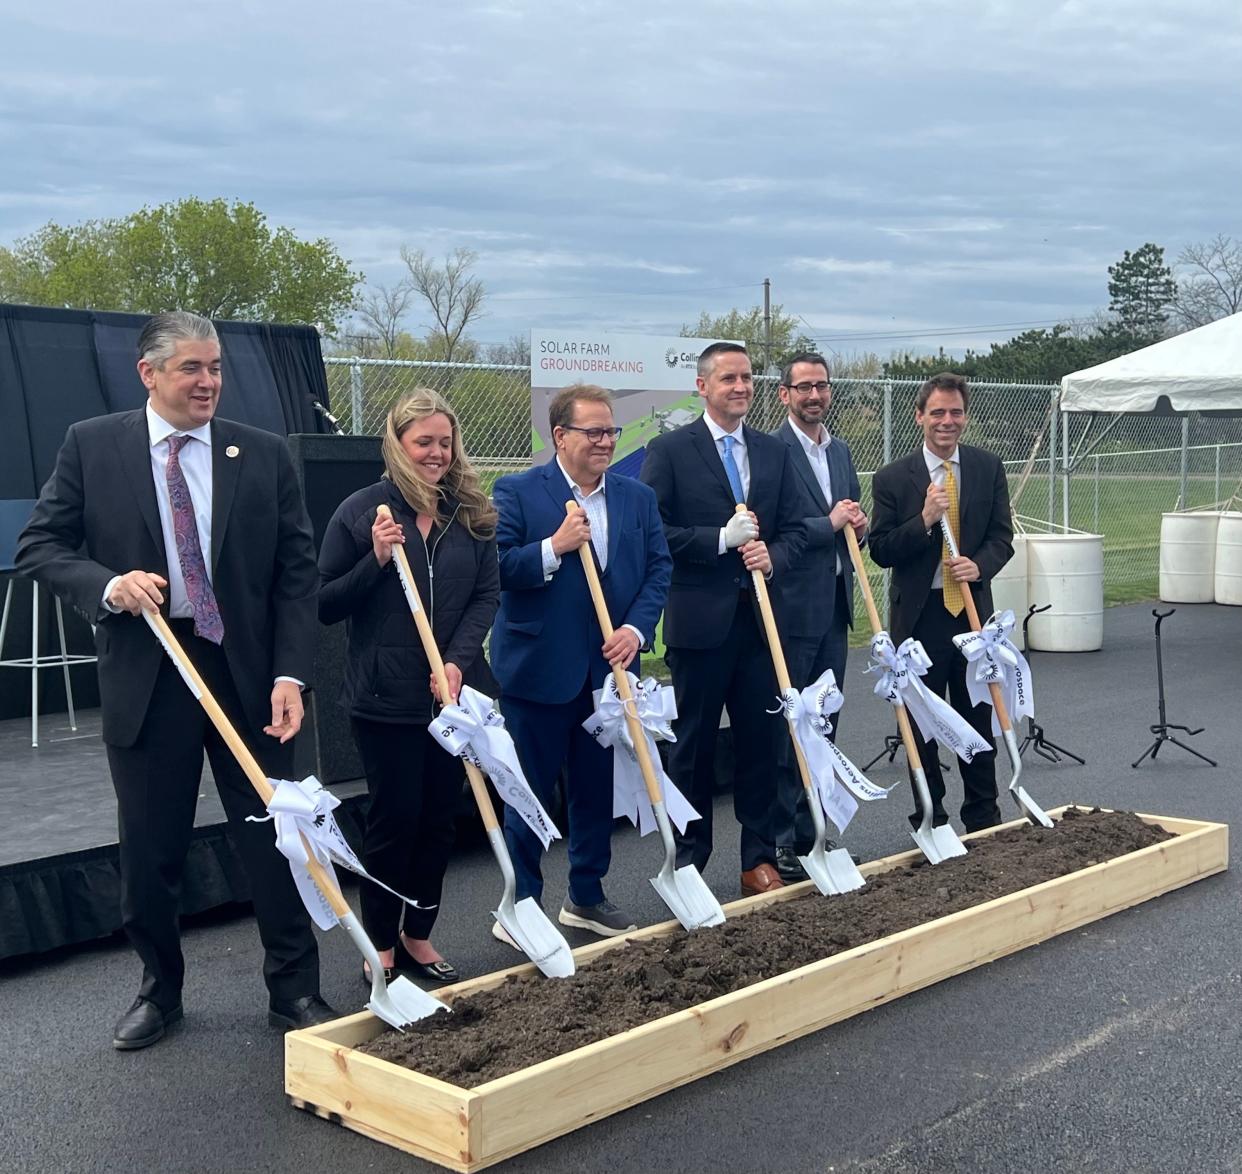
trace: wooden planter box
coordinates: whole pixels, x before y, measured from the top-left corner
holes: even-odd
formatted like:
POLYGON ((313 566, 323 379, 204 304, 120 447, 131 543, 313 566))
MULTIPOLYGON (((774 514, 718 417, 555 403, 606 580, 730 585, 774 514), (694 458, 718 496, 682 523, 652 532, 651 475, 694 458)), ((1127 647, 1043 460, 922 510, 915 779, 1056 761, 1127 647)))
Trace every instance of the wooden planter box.
MULTIPOLYGON (((383 1142, 458 1171, 475 1171, 755 1054, 934 983, 1227 869, 1228 826, 1168 817, 1141 816, 1175 834, 1176 838, 877 940, 467 1090, 352 1050, 382 1032, 386 1025, 366 1011, 286 1036, 286 1091, 294 1105, 383 1142)), ((528 964, 457 984, 439 993, 447 1001, 501 984, 509 975, 535 969, 528 964)), ((726 905, 730 918, 803 893, 809 882, 771 893, 726 905)), ((914 851, 863 865, 864 875, 890 870, 919 857, 914 851)), ((574 951, 580 963, 625 943, 613 938, 574 951)), ((629 938, 657 937, 681 931, 675 921, 641 930, 629 938)))

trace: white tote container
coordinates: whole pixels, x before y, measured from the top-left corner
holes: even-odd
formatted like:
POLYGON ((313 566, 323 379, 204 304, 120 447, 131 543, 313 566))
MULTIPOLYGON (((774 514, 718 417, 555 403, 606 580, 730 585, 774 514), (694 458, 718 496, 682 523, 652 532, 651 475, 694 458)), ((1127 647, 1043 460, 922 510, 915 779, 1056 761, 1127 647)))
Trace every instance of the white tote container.
POLYGON ((1221 514, 1217 532, 1214 575, 1214 599, 1218 604, 1242 605, 1242 512, 1230 511, 1221 514))
POLYGON ((1028 586, 1030 602, 1038 606, 1051 603, 1051 609, 1033 617, 1029 628, 1031 647, 1037 650, 1064 652, 1088 651, 1100 649, 1103 643, 1103 540, 1101 535, 1072 533, 1068 534, 1027 534, 1028 586))
MULTIPOLYGON (((1023 624, 1029 605, 1027 539, 1027 534, 1015 534, 1013 538, 1014 556, 990 582, 995 612, 1001 612, 1008 608, 1013 611, 1015 618, 1015 628, 1009 637, 1017 647, 1024 648, 1023 624)), ((984 622, 990 617, 980 616, 984 622)))
POLYGON ((1211 603, 1215 597, 1215 568, 1217 549, 1217 533, 1221 515, 1219 511, 1171 512, 1162 514, 1159 555, 1159 596, 1162 601, 1178 603, 1211 603))

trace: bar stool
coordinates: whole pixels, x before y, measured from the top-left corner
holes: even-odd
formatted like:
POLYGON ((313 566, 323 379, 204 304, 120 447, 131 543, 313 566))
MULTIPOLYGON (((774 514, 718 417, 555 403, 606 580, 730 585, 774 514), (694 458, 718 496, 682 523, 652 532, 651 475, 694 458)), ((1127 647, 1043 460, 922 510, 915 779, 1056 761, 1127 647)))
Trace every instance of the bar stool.
MULTIPOLYGON (((76 732, 77 728, 69 666, 97 662, 95 655, 68 654, 66 643, 61 599, 53 595, 59 639, 60 653, 39 654, 39 635, 40 586, 31 579, 31 652, 29 657, 3 658, 9 617, 17 579, 10 576, 6 586, 3 608, 0 618, 0 668, 29 669, 31 682, 31 746, 38 748, 38 673, 43 670, 60 667, 63 673, 70 729, 76 732)), ((14 573, 17 539, 29 518, 35 504, 33 499, 0 500, 0 572, 14 573)))

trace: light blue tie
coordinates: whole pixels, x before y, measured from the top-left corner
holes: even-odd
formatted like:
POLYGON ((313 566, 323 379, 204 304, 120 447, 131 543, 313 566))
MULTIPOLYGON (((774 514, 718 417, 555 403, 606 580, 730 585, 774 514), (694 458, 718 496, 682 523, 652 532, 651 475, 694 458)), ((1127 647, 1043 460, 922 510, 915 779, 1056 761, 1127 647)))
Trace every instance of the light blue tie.
POLYGON ((723 463, 727 478, 737 503, 743 503, 745 499, 741 476, 732 451, 737 439, 727 435, 722 438, 724 448, 723 463))

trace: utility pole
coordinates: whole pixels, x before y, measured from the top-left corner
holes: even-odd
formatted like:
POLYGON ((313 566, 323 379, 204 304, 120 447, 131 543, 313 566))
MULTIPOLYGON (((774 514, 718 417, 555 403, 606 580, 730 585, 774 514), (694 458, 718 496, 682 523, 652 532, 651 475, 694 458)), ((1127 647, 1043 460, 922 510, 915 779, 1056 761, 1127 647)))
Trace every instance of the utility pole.
POLYGON ((771 365, 771 301, 770 297, 771 283, 769 278, 765 278, 763 283, 764 293, 764 360, 762 373, 766 378, 771 365))

